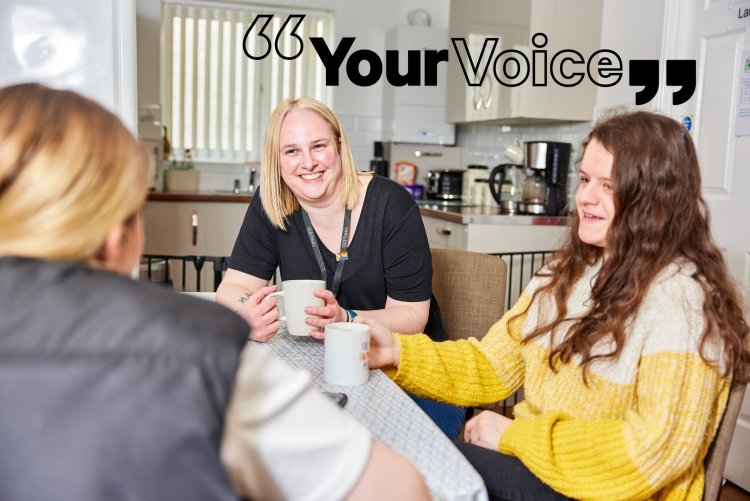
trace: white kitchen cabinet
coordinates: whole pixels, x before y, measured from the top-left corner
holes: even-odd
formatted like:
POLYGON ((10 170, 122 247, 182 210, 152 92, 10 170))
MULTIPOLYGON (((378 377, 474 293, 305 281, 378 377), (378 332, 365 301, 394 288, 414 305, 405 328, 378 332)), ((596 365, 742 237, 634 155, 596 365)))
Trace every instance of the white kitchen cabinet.
POLYGON ((149 201, 144 208, 144 218, 146 233, 146 241, 145 246, 147 254, 197 255, 226 256, 230 255, 247 208, 247 203, 201 202, 179 202, 149 201))
POLYGON ((420 85, 385 85, 383 93, 383 116, 384 122, 383 135, 385 141, 453 145, 455 141, 455 125, 447 122, 445 116, 447 65, 444 61, 437 65, 437 85, 425 86, 425 51, 448 49, 448 30, 444 28, 425 26, 401 26, 386 32, 386 49, 398 51, 399 57, 399 74, 407 74, 407 51, 420 51, 420 85))
MULTIPOLYGON (((473 223, 466 224, 449 221, 433 217, 422 217, 430 246, 484 253, 498 253, 544 251, 557 249, 561 244, 567 231, 567 226, 549 225, 515 224, 473 223)), ((507 216, 511 217, 533 217, 531 216, 507 216)))
MULTIPOLYGON (((561 50, 571 49, 580 53, 587 62, 590 55, 599 49, 602 17, 602 0, 532 0, 520 2, 513 0, 451 0, 449 37, 465 39, 476 64, 483 45, 488 37, 500 38, 481 86, 468 85, 455 51, 451 48, 451 60, 448 66, 446 117, 448 122, 490 122, 500 124, 523 124, 557 122, 588 121, 593 118, 597 89, 586 75, 578 85, 570 87, 559 86, 550 76, 548 66, 554 55, 561 50), (495 78, 493 68, 495 60, 500 51, 514 49, 524 53, 530 62, 528 79, 522 84, 514 87, 503 85, 495 78), (532 35, 542 32, 547 38, 547 44, 540 48, 532 47, 532 35), (546 65, 540 56, 535 66, 532 50, 546 51, 546 65), (534 73, 546 76, 546 85, 534 85, 534 73)), ((570 63, 566 63, 566 71, 572 71, 570 63)), ((577 70, 585 71, 585 66, 576 66, 577 70)), ((469 75, 468 59, 464 56, 469 75)), ((511 63, 508 70, 512 70, 516 67, 511 63)), ((478 83, 480 75, 472 80, 478 83)))
MULTIPOLYGON (((148 201, 144 209, 145 237, 145 254, 184 256, 188 255, 221 257, 230 255, 246 211, 248 204, 235 202, 167 201, 148 201)), ((213 283, 213 269, 210 262, 204 264, 201 274, 201 290, 210 290, 213 283)), ((196 272, 189 264, 185 273, 185 290, 194 291, 196 282, 196 272)), ((182 281, 182 270, 173 263, 169 276, 176 288, 180 289, 182 281)))
POLYGON ((462 224, 424 216, 423 221, 427 235, 430 247, 467 250, 467 238, 469 226, 462 224))

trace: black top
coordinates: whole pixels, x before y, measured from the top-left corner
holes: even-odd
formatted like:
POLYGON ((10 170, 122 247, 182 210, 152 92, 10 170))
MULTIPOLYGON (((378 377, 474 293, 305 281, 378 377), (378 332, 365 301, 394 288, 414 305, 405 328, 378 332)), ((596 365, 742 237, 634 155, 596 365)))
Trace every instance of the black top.
POLYGON ((239 317, 220 305, 112 274, 66 263, 7 257, 0 259, 0 494, 0 499, 74 499, 79 501, 141 499, 219 500, 236 498, 219 457, 225 413, 248 327, 239 317))
MULTIPOLYGON (((390 179, 374 176, 368 185, 358 224, 348 249, 349 258, 344 265, 340 286, 336 299, 343 308, 370 310, 384 309, 387 297, 406 302, 417 302, 431 299, 429 319, 425 331, 433 340, 446 340, 438 306, 431 292, 432 272, 431 256, 425 231, 417 205, 405 189, 390 179)), ((231 256, 229 267, 268 281, 279 266, 282 280, 303 279, 320 279, 320 269, 307 234, 301 211, 296 211, 287 218, 287 231, 274 228, 263 209, 260 196, 256 195, 251 201, 231 256)), ((330 291, 337 262, 335 256, 316 235, 327 273, 327 287, 330 291)))

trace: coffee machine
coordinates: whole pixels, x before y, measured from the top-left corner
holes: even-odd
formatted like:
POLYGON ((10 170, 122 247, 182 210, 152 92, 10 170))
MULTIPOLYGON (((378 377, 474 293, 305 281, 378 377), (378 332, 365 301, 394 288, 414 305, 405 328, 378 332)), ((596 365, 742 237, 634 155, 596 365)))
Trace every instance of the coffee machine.
POLYGON ((527 174, 529 174, 524 181, 523 190, 523 203, 520 208, 522 212, 529 214, 548 215, 564 215, 567 209, 567 180, 571 149, 571 144, 567 143, 544 141, 525 142, 527 174))

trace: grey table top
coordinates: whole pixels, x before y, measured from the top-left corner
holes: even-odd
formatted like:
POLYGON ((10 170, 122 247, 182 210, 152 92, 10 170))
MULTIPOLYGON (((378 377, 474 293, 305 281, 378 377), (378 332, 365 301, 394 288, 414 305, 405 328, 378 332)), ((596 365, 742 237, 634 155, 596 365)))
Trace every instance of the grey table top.
POLYGON ((370 370, 370 380, 364 385, 355 387, 330 385, 324 381, 323 372, 324 349, 323 342, 310 337, 295 337, 280 331, 268 344, 276 354, 293 366, 307 370, 312 376, 313 382, 320 390, 345 393, 349 399, 344 409, 370 430, 372 434, 411 461, 422 474, 434 499, 441 500, 487 500, 487 494, 480 476, 451 442, 413 400, 380 370, 370 370))

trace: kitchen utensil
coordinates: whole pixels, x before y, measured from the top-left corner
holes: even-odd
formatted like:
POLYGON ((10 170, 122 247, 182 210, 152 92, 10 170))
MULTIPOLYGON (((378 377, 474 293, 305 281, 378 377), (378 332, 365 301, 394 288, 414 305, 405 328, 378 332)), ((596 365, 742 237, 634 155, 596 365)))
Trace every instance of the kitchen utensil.
POLYGON ((522 164, 524 159, 524 149, 522 143, 518 140, 516 140, 508 146, 505 151, 504 156, 513 164, 522 164))
POLYGON ((518 164, 501 164, 492 169, 489 179, 489 189, 493 198, 497 203, 503 213, 512 214, 519 212, 519 205, 523 200, 523 189, 525 176, 523 166, 518 164))
POLYGON ((461 200, 462 192, 463 170, 447 170, 429 171, 426 176, 427 182, 427 198, 442 200, 461 200))
POLYGON ((305 313, 305 308, 309 306, 324 306, 324 300, 314 295, 314 291, 327 288, 324 280, 288 280, 282 282, 282 290, 268 295, 263 299, 264 301, 272 297, 276 296, 280 297, 283 304, 284 315, 279 319, 286 324, 287 331, 290 335, 299 336, 309 336, 309 332, 314 328, 306 324, 307 313, 305 313))
POLYGON ((370 329, 368 325, 360 323, 336 322, 328 324, 325 328, 324 351, 324 378, 327 383, 337 385, 355 386, 365 384, 369 378, 369 371, 368 356, 370 336, 370 329))
POLYGON ((474 180, 473 184, 470 191, 469 201, 472 205, 479 206, 498 207, 490 191, 488 179, 479 178, 474 180))
POLYGON ((521 209, 525 212, 531 214, 545 214, 545 207, 547 188, 547 184, 542 171, 538 170, 531 170, 532 174, 524 179, 523 186, 523 202, 521 209))
MULTIPOLYGON (((474 188, 474 181, 477 179, 488 179, 489 175, 489 171, 487 165, 468 165, 467 170, 463 172, 462 187, 462 200, 472 203, 476 203, 472 199, 472 191, 474 188)), ((480 203, 476 205, 481 205, 481 201, 480 203)))
POLYGON ((547 141, 533 141, 526 143, 526 165, 534 173, 533 178, 541 177, 546 194, 543 198, 538 196, 537 191, 541 189, 542 181, 535 179, 536 186, 534 189, 530 184, 528 189, 529 197, 524 184, 524 199, 527 204, 526 211, 535 214, 561 215, 565 212, 567 204, 567 177, 571 148, 571 144, 547 141), (542 208, 538 207, 541 203, 542 208))

